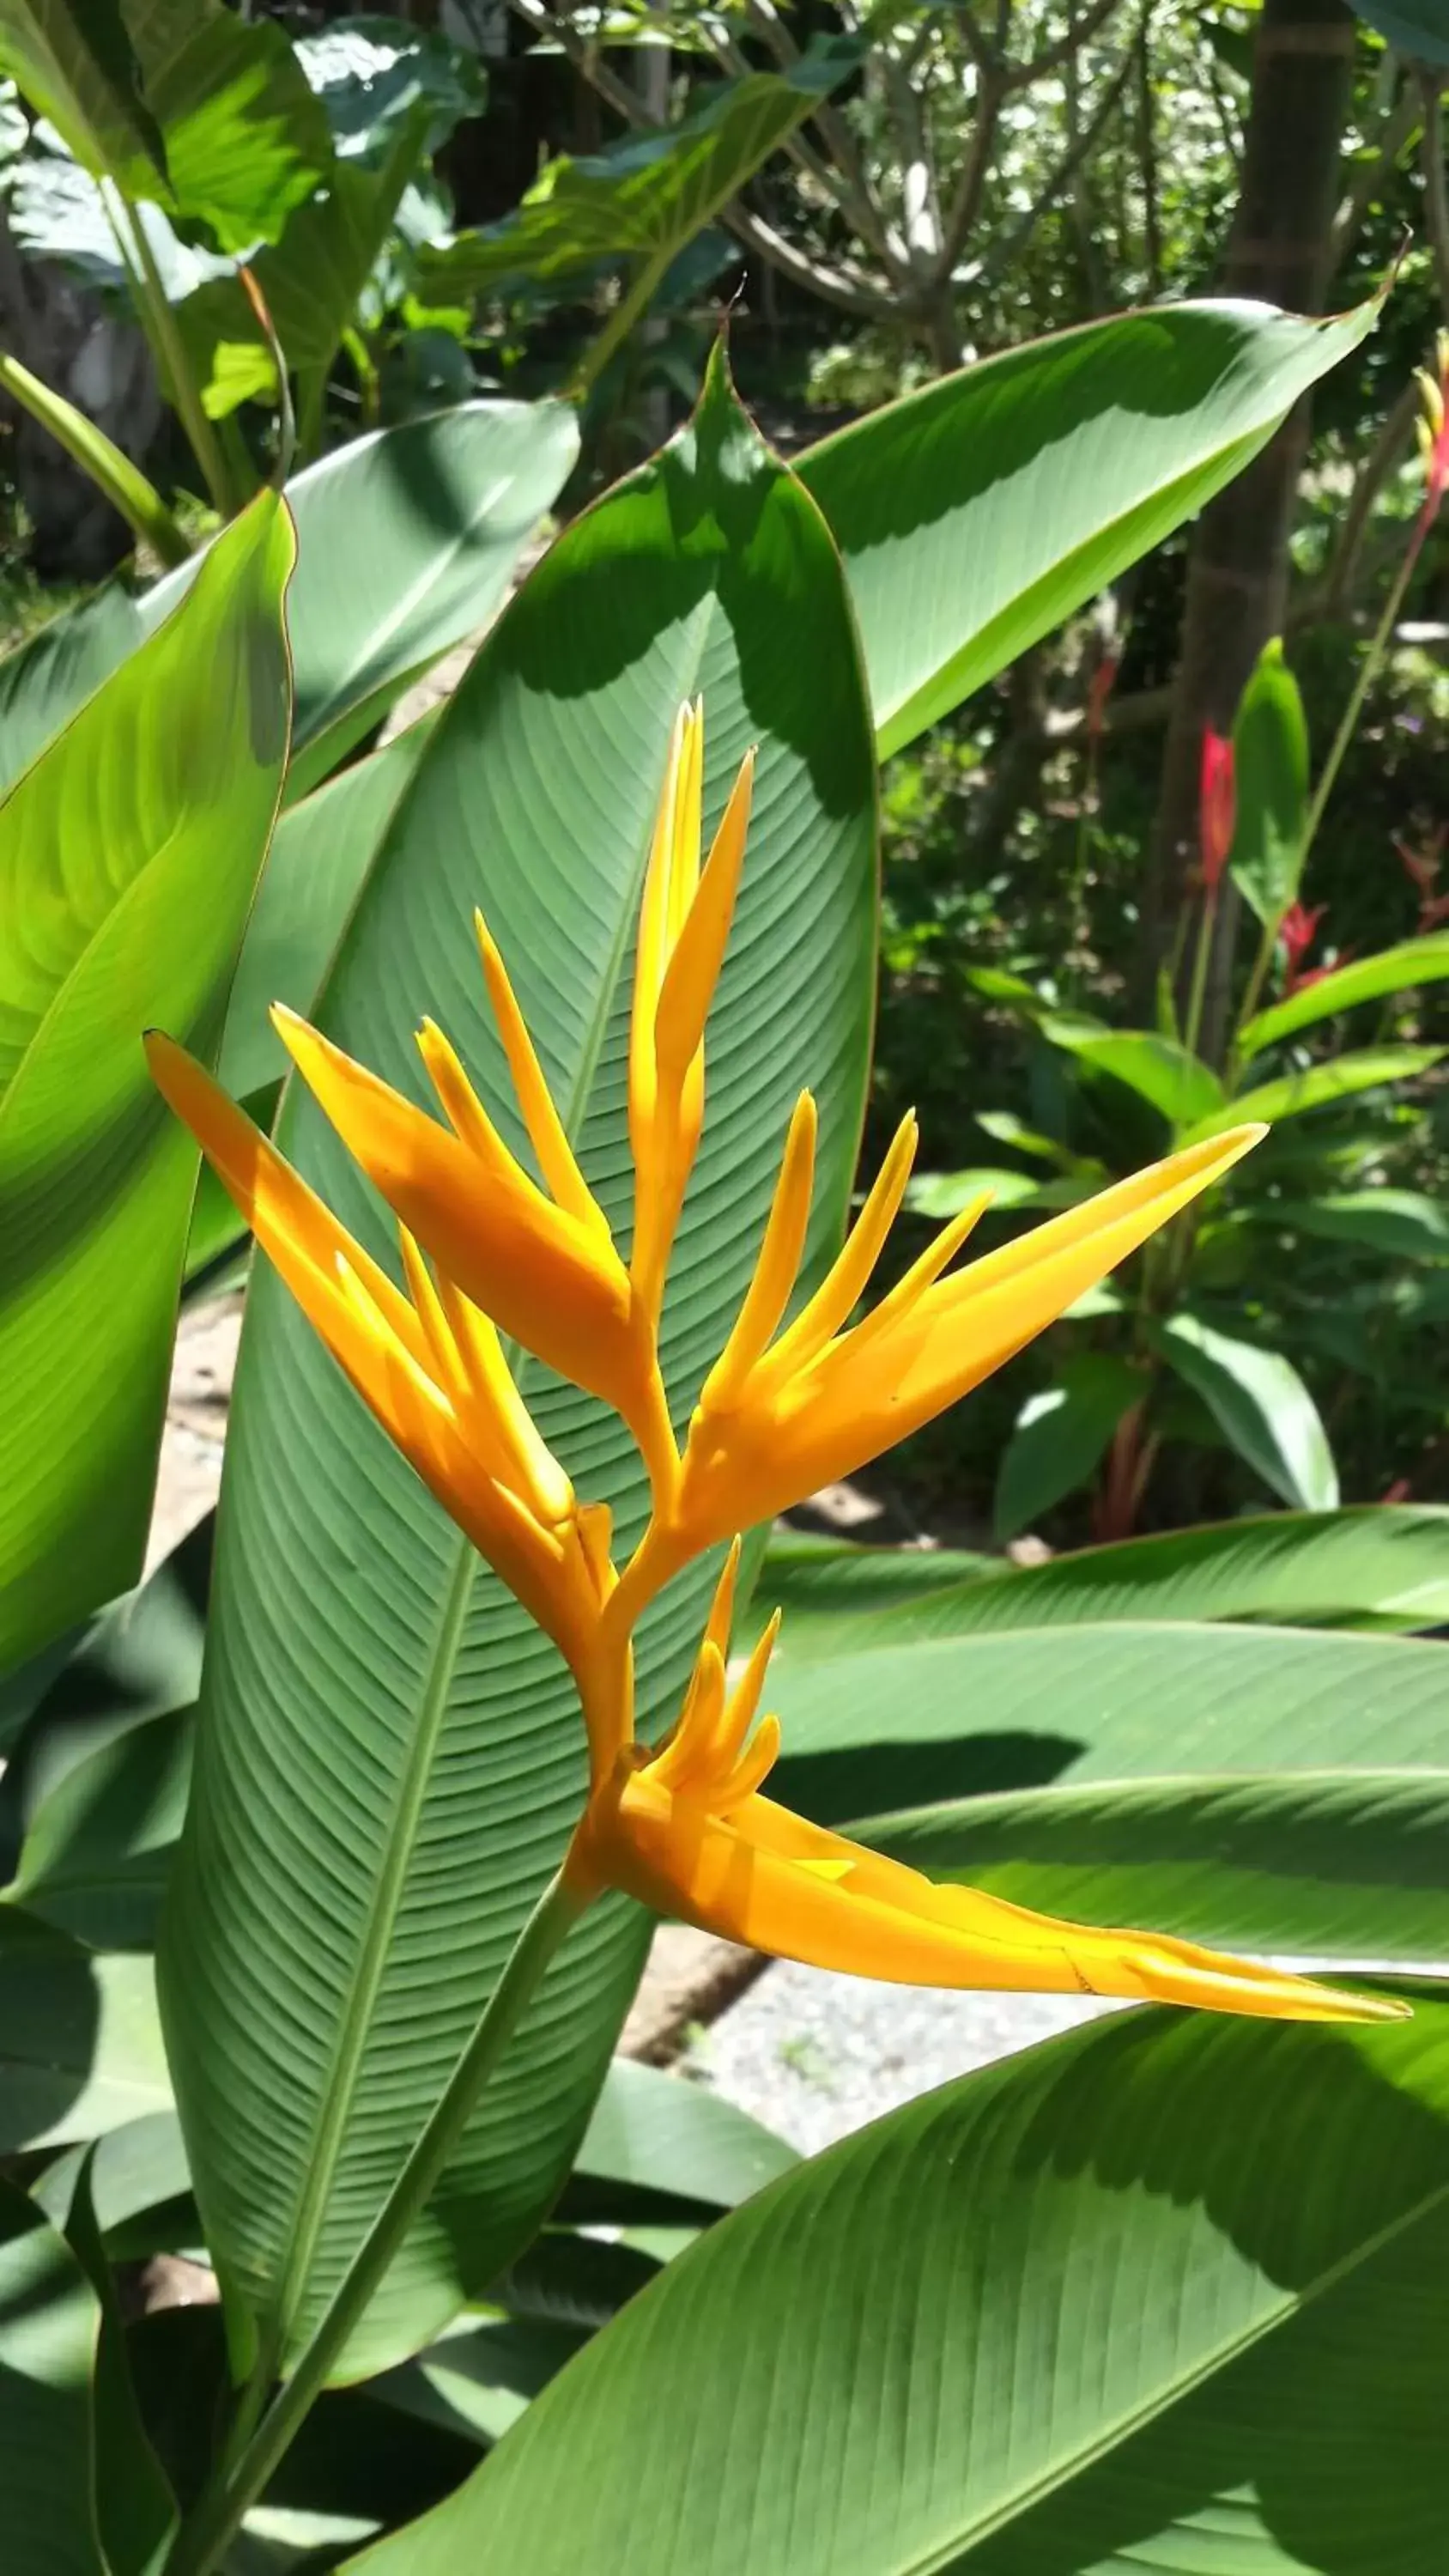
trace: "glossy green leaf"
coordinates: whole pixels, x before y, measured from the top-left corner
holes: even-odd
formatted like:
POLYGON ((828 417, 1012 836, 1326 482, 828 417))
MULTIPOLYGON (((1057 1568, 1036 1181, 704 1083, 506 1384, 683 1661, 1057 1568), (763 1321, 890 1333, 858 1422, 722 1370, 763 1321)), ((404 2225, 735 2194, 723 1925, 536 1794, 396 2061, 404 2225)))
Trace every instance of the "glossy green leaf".
POLYGON ((1327 1435, 1310 1393, 1286 1356, 1224 1334, 1189 1313, 1178 1313, 1155 1329, 1154 1339, 1168 1365, 1207 1406, 1225 1439, 1255 1472, 1286 1504, 1310 1511, 1332 1510, 1338 1500, 1338 1480, 1327 1435))
POLYGON ((165 198, 165 149, 157 123, 142 99, 139 70, 118 0, 87 0, 83 11, 54 0, 6 0, 0 16, 0 70, 12 76, 30 104, 56 127, 75 159, 96 176, 114 176, 130 194, 165 198))
POLYGON ((429 111, 425 150, 431 156, 462 119, 483 113, 487 94, 487 72, 479 55, 431 26, 420 26, 395 14, 369 12, 349 15, 297 40, 295 51, 325 111, 338 153, 374 164, 385 158, 399 125, 408 121, 420 100, 429 111))
POLYGON ((162 131, 171 199, 180 216, 205 222, 226 252, 241 253, 277 239, 292 209, 309 197, 332 163, 328 122, 281 27, 262 19, 249 20, 218 0, 121 0, 121 11, 136 54, 145 101, 162 131))
POLYGON ((1387 1187, 1328 1193, 1314 1199, 1286 1199, 1247 1204, 1244 1215, 1254 1221, 1283 1226, 1318 1239, 1355 1244, 1390 1259, 1449 1260, 1449 1213, 1441 1202, 1416 1191, 1387 1187))
POLYGON ((6 2560, 20 2576, 108 2576, 95 2518, 95 2436, 92 2383, 101 2329, 100 2304, 80 2262, 35 2204, 9 2181, 0 2181, 0 2382, 5 2390, 0 2412, 0 2491, 4 2497, 6 2560))
POLYGON ((736 2206, 797 2161, 795 2151, 782 2139, 728 2101, 696 2083, 617 2057, 611 2065, 577 2157, 577 2170, 589 2177, 727 2207, 736 2206))
MULTIPOLYGON (((286 603, 296 691, 288 796, 294 800, 329 773, 386 710, 408 678, 490 618, 504 594, 520 552, 569 473, 579 447, 576 416, 562 403, 477 402, 354 440, 292 479, 286 496, 296 524, 299 560, 286 603)), ((196 576, 199 558, 132 602, 114 584, 42 630, 0 663, 0 783, 12 780, 109 673, 172 610, 196 576)))
POLYGON ((1064 1365, 1057 1382, 1026 1400, 1000 1460, 993 1509, 993 1531, 998 1540, 1010 1539, 1065 1496, 1090 1481, 1126 1412, 1141 1400, 1146 1385, 1142 1373, 1111 1354, 1082 1353, 1064 1365))
POLYGON ((456 2496, 349 2564, 369 2576, 440 2576, 494 2564, 554 2576, 586 2564, 646 2576, 796 2576, 889 2576, 971 2568, 973 2576, 1099 2576, 1137 2564, 1215 2576, 1227 2569, 1429 2572, 1440 2549, 1449 2490, 1436 2428, 1449 2388, 1436 2320, 1449 2244, 1449 2011, 1426 1995, 1411 2022, 1369 2031, 1322 2031, 1163 2013, 1122 2014, 928 2095, 800 2168, 703 2238, 557 2377, 456 2496))
POLYGON ((1211 1774, 1256 1770, 1270 1747, 1275 1771, 1441 1766, 1448 1687, 1439 1646, 1407 1639, 1184 1624, 1106 1624, 934 1640, 780 1668, 771 1689, 785 1735, 777 1795, 834 1824, 925 1803, 1059 1782, 1154 1776, 1184 1760, 1211 1774))
POLYGON ((422 252, 419 264, 425 290, 437 300, 485 292, 506 279, 563 277, 609 257, 627 256, 664 264, 710 221, 842 76, 844 65, 819 55, 801 59, 785 73, 759 71, 722 85, 686 120, 661 132, 628 137, 597 156, 551 160, 515 214, 483 230, 464 232, 447 248, 422 252))
POLYGON ((1053 1014, 1041 1019, 1042 1035, 1092 1069, 1107 1074, 1136 1092, 1176 1127, 1213 1117, 1224 1103, 1223 1087, 1211 1067, 1172 1039, 1153 1032, 1136 1030, 1114 1031, 1075 1015, 1053 1014))
POLYGON ((171 2090, 156 2008, 152 1962, 138 1955, 97 1956, 0 1904, 0 2154, 87 2138, 170 2106, 171 2090))
MULTIPOLYGON (((561 1665, 369 1421, 270 1273, 252 1286, 232 1416, 196 1783, 161 1952, 169 2034, 206 2230, 235 2298, 269 2353, 295 2347, 421 2124, 579 1810, 585 1774, 581 1723, 561 1665), (286 2017, 257 2014, 258 1992, 287 1995, 286 2017)), ((507 1134, 521 1136, 478 966, 471 910, 484 905, 585 1167, 616 1224, 629 1222, 623 1079, 635 910, 674 709, 693 689, 706 702, 706 818, 716 818, 747 743, 759 743, 754 819, 730 952, 710 1028, 709 1112, 671 1275, 664 1355, 677 1407, 687 1410, 748 1280, 791 1104, 806 1080, 820 1099, 824 1155, 810 1261, 822 1260, 845 1207, 861 1111, 872 974, 874 783, 864 696, 836 558, 815 509, 760 444, 717 363, 699 416, 660 457, 573 524, 504 615, 440 720, 357 908, 320 1009, 327 1030, 417 1097, 422 1083, 411 1035, 425 1010, 446 1026, 507 1134)), ((621 1903, 592 1913, 563 1952, 441 2190, 370 2314, 357 2366, 414 2349, 534 2231, 580 2138, 639 1964, 644 1918, 621 1903)), ((543 1428, 587 1496, 608 1496, 627 1536, 641 1518, 639 1465, 612 1416, 530 1367, 523 1378, 543 1428)), ((391 1262, 392 1231, 321 1120, 295 1096, 283 1108, 282 1141, 344 1219, 391 1262)), ((641 1719, 652 1727, 677 1696, 699 1637, 711 1568, 675 1585, 641 1642, 641 1719)))
POLYGON ((353 765, 283 813, 276 828, 233 983, 217 1068, 218 1078, 235 1097, 244 1098, 282 1079, 289 1061, 267 1018, 272 1003, 280 1001, 305 1015, 309 1011, 392 818, 430 736, 430 721, 410 727, 384 749, 353 765))
POLYGON ((756 1602, 784 1601, 785 1621, 776 1654, 777 1665, 924 1638, 1124 1620, 1165 1622, 1262 1619, 1284 1624, 1335 1625, 1359 1617, 1394 1618, 1411 1628, 1449 1624, 1449 1507, 1369 1506, 1315 1514, 1278 1513, 1086 1549, 1020 1570, 989 1559, 959 1560, 946 1551, 886 1551, 785 1538, 771 1543, 757 1588, 756 1602))
POLYGON ((1343 1010, 1449 976, 1449 931, 1412 939, 1368 957, 1338 967, 1251 1018, 1241 1031, 1244 1055, 1259 1055, 1288 1035, 1343 1010))
POLYGON ((215 1045, 238 947, 280 796, 291 706, 281 600, 294 553, 291 525, 275 496, 266 494, 219 540, 176 616, 118 670, 12 791, 0 814, 0 1383, 0 1665, 17 1660, 138 1577, 149 1513, 196 1156, 150 1084, 139 1036, 160 1022, 207 1054, 215 1045))
POLYGON ((1213 1116, 1202 1119, 1178 1139, 1181 1144, 1195 1143, 1238 1123, 1253 1121, 1273 1123, 1355 1094, 1412 1079, 1431 1068, 1445 1052, 1443 1048, 1401 1045, 1353 1052, 1274 1080, 1238 1096, 1213 1116))
POLYGON ((464 2317, 411 2360, 368 2383, 368 2394, 410 2416, 461 2433, 484 2446, 497 2442, 553 2377, 589 2340, 591 2328, 556 2319, 499 2317, 480 2323, 464 2317))
POLYGON ((1264 646, 1240 700, 1233 728, 1235 825, 1229 864, 1233 879, 1260 923, 1274 927, 1295 897, 1302 865, 1309 801, 1309 748, 1306 721, 1297 681, 1284 661, 1281 639, 1273 638, 1264 646))
POLYGON ((1331 323, 1308 322, 1257 304, 1236 302, 1163 306, 1102 321, 990 358, 882 409, 799 455, 796 469, 823 509, 842 550, 860 627, 881 754, 898 749, 960 703, 1201 507, 1254 456, 1301 393, 1354 348, 1377 318, 1374 304, 1331 323))
MULTIPOLYGON (((1449 1891, 1440 1862, 1449 1826, 1449 1771, 1381 1772, 1346 1769, 1296 1775, 1186 1776, 1053 1787, 963 1801, 870 1822, 866 1839, 936 1878, 962 1880, 1028 1906, 1085 1922, 1144 1924, 1220 1946, 1316 1961, 1395 1960, 1449 1965, 1449 1891)), ((1194 1752, 1164 1745, 1165 1766, 1178 1775, 1194 1752)))
POLYGON ((177 2115, 170 2109, 154 2112, 112 2129, 92 2143, 75 2146, 58 2155, 31 2186, 33 2196, 58 2228, 66 2227, 79 2176, 88 2163, 91 2206, 102 2238, 112 2243, 140 2218, 188 2195, 190 2178, 177 2115))
POLYGON ((71 1768, 34 1814, 7 1897, 31 1914, 67 1932, 90 1948, 109 1951, 153 1949, 159 1911, 184 1817, 190 1778, 194 1727, 191 1710, 154 1717, 92 1751, 71 1768))

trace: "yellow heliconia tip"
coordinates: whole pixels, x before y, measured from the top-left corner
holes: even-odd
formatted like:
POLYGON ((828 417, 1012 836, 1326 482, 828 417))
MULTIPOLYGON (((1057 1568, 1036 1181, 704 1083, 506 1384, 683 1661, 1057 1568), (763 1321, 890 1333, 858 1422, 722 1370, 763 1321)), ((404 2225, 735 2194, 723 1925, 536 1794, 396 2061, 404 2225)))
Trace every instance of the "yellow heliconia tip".
POLYGON ((779 1614, 765 1628, 732 1691, 727 1688, 718 1630, 719 1595, 676 1725, 657 1752, 629 1745, 595 1789, 565 1865, 565 1876, 582 1898, 610 1885, 707 1932, 804 1963, 876 1979, 938 1987, 1060 1992, 1173 2003, 1272 2018, 1332 2022, 1398 2019, 1407 2009, 1398 2000, 1348 1992, 1162 1934, 1091 1927, 1042 1915, 977 1889, 943 1884, 797 1816, 760 1793, 781 1745, 777 1719, 756 1719, 779 1614))
MULTIPOLYGON (((707 857, 702 856, 705 726, 697 700, 675 716, 644 867, 627 1057, 634 1224, 626 1262, 581 1163, 492 928, 473 918, 489 1021, 477 1040, 507 1072, 482 1090, 448 1033, 424 1016, 416 1040, 435 1112, 393 1087, 287 1008, 272 1015, 298 1075, 398 1222, 396 1276, 374 1261, 203 1069, 159 1033, 146 1041, 156 1084, 196 1137, 278 1271, 378 1424, 570 1663, 589 1736, 591 1790, 565 1868, 578 1895, 612 1886, 708 1930, 814 1964, 920 1983, 1126 1995, 1313 2020, 1384 2018, 1400 2009, 1156 1935, 1062 1924, 971 1888, 944 1886, 797 1817, 762 1794, 781 1744, 777 1718, 759 1713, 778 1616, 730 1681, 730 1637, 741 1558, 740 1533, 858 1467, 941 1412, 1011 1356, 1236 1162, 1266 1131, 1246 1125, 1188 1146, 966 1266, 955 1266, 987 1199, 963 1207, 875 1304, 862 1309, 904 1198, 918 1144, 914 1117, 904 1119, 838 1255, 806 1284, 819 1119, 808 1089, 795 1100, 753 1275, 680 1444, 660 1362, 660 1326, 670 1261, 705 1116, 705 1034, 743 878, 755 755, 741 760, 707 857), (649 1477, 651 1512, 642 1539, 619 1565, 608 1506, 583 1499, 534 1422, 507 1359, 503 1336, 614 1409, 631 1430, 649 1477), (728 1549, 677 1723, 655 1751, 635 1739, 633 1635, 646 1607, 690 1561, 724 1541, 728 1549)), ((1435 456, 1443 466, 1443 390, 1436 387, 1435 456)))

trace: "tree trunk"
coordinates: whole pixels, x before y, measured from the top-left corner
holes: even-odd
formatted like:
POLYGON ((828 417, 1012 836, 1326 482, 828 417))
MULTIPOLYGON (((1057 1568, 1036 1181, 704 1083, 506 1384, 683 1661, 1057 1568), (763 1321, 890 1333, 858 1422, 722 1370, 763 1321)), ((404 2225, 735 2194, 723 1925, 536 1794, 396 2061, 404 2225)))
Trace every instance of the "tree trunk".
MULTIPOLYGON (((1309 430, 1309 402, 1305 397, 1261 454, 1202 513, 1191 540, 1178 665, 1144 891, 1141 982, 1145 1001, 1169 945, 1196 858, 1198 769, 1203 728, 1228 731, 1239 696, 1262 646, 1283 624, 1293 508, 1309 430)), ((1265 0, 1258 26, 1240 197, 1225 256, 1220 291, 1310 313, 1319 311, 1331 279, 1333 222, 1339 193, 1341 140, 1350 100, 1355 23, 1343 0, 1265 0)), ((1211 997, 1206 1037, 1222 1018, 1211 997)))

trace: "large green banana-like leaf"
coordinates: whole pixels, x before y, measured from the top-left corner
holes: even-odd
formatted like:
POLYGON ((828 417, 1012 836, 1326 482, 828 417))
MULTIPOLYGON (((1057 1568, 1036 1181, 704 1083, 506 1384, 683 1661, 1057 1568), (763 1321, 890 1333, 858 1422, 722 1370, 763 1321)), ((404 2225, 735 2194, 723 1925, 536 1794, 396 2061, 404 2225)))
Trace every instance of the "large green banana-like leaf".
POLYGON ((171 199, 181 215, 206 222, 225 251, 241 253, 277 239, 291 209, 307 198, 332 165, 329 123, 282 28, 263 19, 250 23, 221 0, 121 0, 122 15, 136 53, 144 99, 162 129, 171 199))
POLYGON ((0 1669, 20 1659, 140 1575, 196 1158, 150 1084, 139 1038, 160 1021, 210 1052, 282 789, 291 705, 281 600, 294 555, 291 522, 274 494, 266 494, 220 539, 174 618, 117 671, 13 790, 0 813, 0 1423, 0 1669))
POLYGON ((1082 1783, 947 1803, 868 1821, 866 1839, 938 1879, 960 1879, 1022 1904, 1084 1922, 1147 1925, 1230 1948, 1325 1961, 1397 1960, 1449 1968, 1449 1889, 1443 1857, 1449 1837, 1449 1769, 1341 1769, 1287 1774, 1178 1776, 1184 1756, 1165 1744, 1160 1757, 1172 1776, 1082 1783))
POLYGON ((775 1665, 823 1656, 834 1658, 921 1638, 1110 1621, 1183 1622, 1260 1620, 1331 1628, 1367 1618, 1427 1629, 1449 1622, 1449 1508, 1426 1505, 1353 1507, 1325 1513, 1277 1513, 1081 1550, 1029 1569, 969 1561, 952 1577, 950 1556, 855 1549, 800 1554, 793 1538, 768 1550, 754 1600, 766 1609, 778 1598, 786 1608, 775 1665))
POLYGON ((87 0, 83 11, 58 0, 6 0, 0 15, 0 70, 12 75, 31 106, 55 125, 72 155, 96 176, 111 175, 131 194, 161 199, 166 195, 165 152, 159 126, 141 97, 139 69, 117 0, 87 0))
MULTIPOLYGON (((297 529, 298 565, 287 603, 296 699, 288 796, 293 800, 330 771, 379 717, 410 675, 488 620, 500 602, 522 547, 561 487, 577 455, 578 431, 572 410, 560 403, 477 402, 353 441, 292 479, 286 495, 297 529)), ((173 609, 197 575, 192 562, 133 601, 114 583, 40 631, 0 662, 0 786, 12 782, 100 684, 173 609)))
POLYGON ((1254 456, 1301 394, 1354 347, 1376 319, 1377 302, 1331 323, 1310 322, 1249 301, 1167 306, 1111 318, 993 357, 904 398, 802 453, 796 469, 823 509, 843 553, 861 630, 880 752, 896 750, 954 707, 1195 512, 1254 456))
POLYGON ((781 1668, 772 1696, 785 1732, 779 1795, 833 1823, 949 1798, 1066 1782, 1141 1777, 1185 1765, 1213 1774, 1261 1769, 1266 1755, 1285 1774, 1362 1765, 1378 1770, 1441 1763, 1449 1711, 1449 1660, 1438 1645, 1413 1640, 1184 1624, 1175 1626, 1104 1625, 936 1641, 781 1668))
POLYGON ((76 2255, 40 2209, 8 2181, 0 2183, 0 2387, 0 2490, 4 2497, 5 2559, 20 2576, 107 2576, 97 2527, 94 2489, 96 2432, 92 2379, 101 2335, 101 2305, 76 2255))
POLYGON ((421 268, 436 299, 476 294, 507 278, 556 278, 620 255, 665 263, 700 231, 844 75, 848 62, 822 51, 804 57, 786 73, 756 72, 718 87, 706 103, 680 124, 659 133, 629 137, 600 154, 581 159, 562 156, 549 164, 516 213, 486 229, 461 233, 447 248, 421 254, 421 268))
MULTIPOLYGON (((286 2363, 348 2258, 429 2109, 577 1812, 585 1776, 581 1728, 564 1671, 358 1406, 271 1275, 252 1286, 229 1445, 195 1788, 160 1954, 168 2032, 208 2240, 264 2360, 286 2363)), ((708 815, 717 816, 743 750, 759 743, 755 814, 735 928, 711 1025, 707 1124, 671 1275, 664 1353, 676 1404, 688 1407, 747 1281, 792 1100, 807 1080, 820 1101, 825 1150, 810 1258, 822 1258, 844 1208, 861 1112, 872 973, 874 790, 867 711, 837 559, 814 507, 762 447, 716 362, 696 421, 656 460, 572 526, 512 605, 439 722, 353 920, 323 1000, 322 1021, 341 1042, 421 1098, 411 1033, 425 1010, 447 1027, 507 1133, 520 1135, 478 969, 471 908, 487 910, 568 1125, 613 1222, 630 1221, 623 1073, 635 912, 673 712, 689 691, 705 697, 708 815)), ((529 2236, 557 2187, 584 2125, 639 1959, 644 1919, 623 1906, 589 1916, 555 1967, 432 2210, 390 2276, 351 2360, 378 2364, 416 2345, 529 2236)), ((583 1495, 611 1500, 626 1537, 640 1525, 638 1464, 612 1417, 529 1366, 523 1383, 583 1495)), ((709 1576, 702 1569, 673 1588, 642 1643, 641 1715, 652 1727, 680 1689, 701 1626, 709 1576)), ((281 1139, 381 1259, 395 1260, 390 1227, 306 1102, 289 1100, 281 1139)))
POLYGON ((474 2567, 568 2576, 581 2566, 660 2576, 1121 2576, 1151 2567, 1190 2576, 1430 2576, 1442 2557, 1449 2479, 1440 2433, 1449 2387, 1440 2317, 1449 2244, 1449 2006, 1423 1995, 1405 2024, 1332 2032, 1160 2012, 1123 2014, 930 2094, 786 2176, 680 2256, 553 2381, 455 2497, 348 2564, 368 2576, 452 2576, 474 2567))

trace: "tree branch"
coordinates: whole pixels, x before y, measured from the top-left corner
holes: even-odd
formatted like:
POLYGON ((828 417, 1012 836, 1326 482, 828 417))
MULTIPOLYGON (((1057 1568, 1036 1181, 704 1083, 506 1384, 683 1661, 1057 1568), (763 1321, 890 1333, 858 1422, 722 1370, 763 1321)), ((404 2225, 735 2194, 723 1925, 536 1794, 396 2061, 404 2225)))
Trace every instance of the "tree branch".
POLYGON ((1137 25, 1112 76, 1102 92, 1090 119, 1060 158, 1042 191, 1011 232, 999 239, 986 265, 986 273, 995 278, 1001 276, 1023 249, 1047 207, 1062 196, 1077 170, 1095 147, 1119 105, 1133 69, 1138 38, 1149 26, 1156 0, 1146 0, 1137 25))
POLYGON ((1119 4, 1119 0, 1093 0, 1080 21, 1072 11, 1072 21, 1065 35, 1054 44, 1044 48, 1024 62, 1006 66, 1008 89, 1026 87, 1062 68, 1093 36, 1119 4))
POLYGON ((1445 321, 1449 325, 1449 191, 1446 186, 1439 76, 1424 70, 1420 75, 1420 93, 1424 123, 1421 147, 1426 217, 1438 290, 1445 321))
POLYGON ((1335 272, 1351 249, 1370 205, 1418 130, 1423 112, 1415 86, 1409 82, 1379 128, 1379 148, 1373 159, 1359 172, 1337 213, 1331 239, 1331 257, 1335 272))

